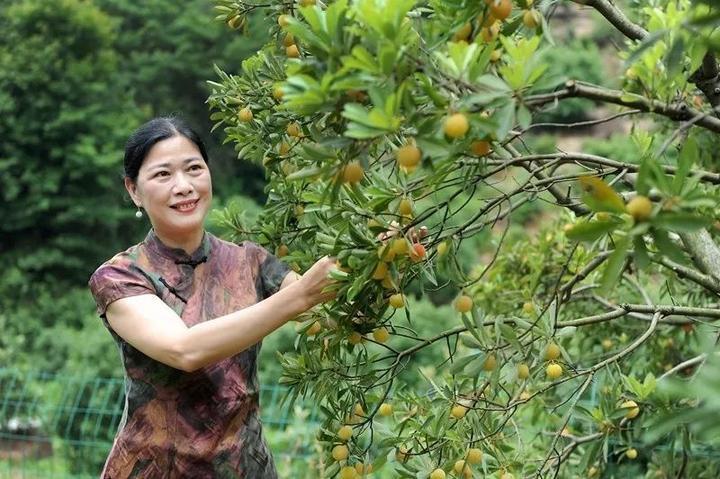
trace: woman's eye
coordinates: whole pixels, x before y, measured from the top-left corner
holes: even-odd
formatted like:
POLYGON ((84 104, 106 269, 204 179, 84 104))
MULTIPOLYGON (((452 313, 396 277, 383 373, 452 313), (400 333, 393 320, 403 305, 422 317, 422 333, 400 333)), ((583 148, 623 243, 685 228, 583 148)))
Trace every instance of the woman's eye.
POLYGON ((169 173, 166 171, 160 171, 155 174, 156 177, 165 176, 167 176, 169 173))
POLYGON ((192 167, 189 168, 192 170, 198 171, 196 170, 201 170, 203 169, 201 165, 196 165, 198 164, 190 166, 192 167))

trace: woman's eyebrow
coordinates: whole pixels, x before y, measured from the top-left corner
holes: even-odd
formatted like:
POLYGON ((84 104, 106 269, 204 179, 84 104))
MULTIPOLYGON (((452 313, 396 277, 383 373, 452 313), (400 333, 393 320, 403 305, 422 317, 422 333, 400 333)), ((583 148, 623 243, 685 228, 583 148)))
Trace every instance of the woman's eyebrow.
MULTIPOLYGON (((149 168, 151 171, 157 169, 164 168, 168 168, 172 166, 170 162, 166 162, 156 165, 155 165, 149 168)), ((197 157, 191 157, 191 158, 184 159, 182 164, 185 165, 194 161, 201 160, 201 158, 197 157)))

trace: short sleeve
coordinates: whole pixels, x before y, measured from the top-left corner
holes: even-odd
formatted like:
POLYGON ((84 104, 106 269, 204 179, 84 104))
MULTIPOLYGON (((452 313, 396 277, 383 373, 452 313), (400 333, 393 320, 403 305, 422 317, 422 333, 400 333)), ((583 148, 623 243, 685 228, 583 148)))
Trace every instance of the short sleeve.
POLYGON ((118 299, 145 294, 156 294, 156 291, 151 282, 142 272, 140 269, 133 265, 105 264, 100 267, 94 272, 89 281, 90 290, 96 302, 98 315, 104 316, 109 305, 118 299))
POLYGON ((258 275, 256 285, 260 299, 265 299, 276 293, 279 289, 285 277, 291 270, 288 264, 282 261, 263 247, 251 242, 245 242, 245 246, 249 248, 250 254, 256 256, 258 267, 258 275))

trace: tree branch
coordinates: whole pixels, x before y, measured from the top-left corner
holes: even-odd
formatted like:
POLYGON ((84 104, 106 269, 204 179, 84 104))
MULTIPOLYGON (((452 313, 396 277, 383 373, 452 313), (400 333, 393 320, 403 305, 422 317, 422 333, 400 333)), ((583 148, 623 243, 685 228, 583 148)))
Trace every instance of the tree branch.
POLYGON ((714 241, 707 230, 701 230, 696 232, 686 233, 679 233, 684 245, 690 254, 695 265, 703 272, 714 277, 715 280, 720 280, 720 249, 714 241))
POLYGON ((590 6, 594 8, 616 28, 627 37, 633 40, 640 40, 644 38, 648 35, 647 31, 638 25, 633 23, 626 17, 622 11, 614 6, 607 0, 571 0, 575 3, 590 6))
POLYGON ((703 116, 703 113, 690 107, 685 103, 676 103, 671 105, 661 101, 651 99, 635 94, 629 94, 623 91, 607 89, 599 86, 582 83, 571 80, 565 83, 565 88, 551 93, 528 96, 524 102, 529 106, 541 106, 548 103, 567 98, 585 98, 600 102, 615 104, 643 111, 650 112, 664 116, 676 121, 688 121, 700 116, 702 117, 696 124, 716 133, 720 133, 720 119, 708 116, 703 116))
POLYGON ((657 262, 670 269, 674 272, 681 278, 686 278, 695 283, 716 294, 720 294, 720 281, 713 276, 700 273, 692 269, 674 262, 662 256, 657 262))
MULTIPOLYGON (((557 163, 581 163, 608 167, 616 169, 619 171, 624 169, 631 173, 635 173, 639 171, 639 165, 617 161, 602 156, 573 152, 556 152, 558 153, 529 155, 521 156, 510 159, 497 161, 495 160, 486 160, 486 163, 490 165, 502 164, 506 167, 527 162, 546 161, 557 161, 557 163)), ((702 181, 714 184, 720 184, 720 174, 695 169, 694 173, 696 173, 702 181)), ((658 165, 665 173, 672 175, 676 173, 676 167, 665 165, 658 165)))

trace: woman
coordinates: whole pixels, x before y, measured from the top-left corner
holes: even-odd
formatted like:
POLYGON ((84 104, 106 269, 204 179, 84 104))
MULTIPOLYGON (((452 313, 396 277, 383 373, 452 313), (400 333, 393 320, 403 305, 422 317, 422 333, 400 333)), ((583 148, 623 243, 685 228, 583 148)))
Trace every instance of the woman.
POLYGON ((141 216, 143 209, 153 226, 144 241, 113 257, 95 271, 89 282, 101 318, 120 348, 126 379, 126 401, 122 421, 101 477, 106 478, 277 478, 271 454, 263 438, 258 407, 259 389, 256 364, 261 339, 295 316, 333 297, 325 288, 333 286, 327 275, 335 261, 325 256, 300 277, 263 248, 248 241, 236 246, 205 232, 202 225, 211 205, 212 187, 206 151, 199 137, 178 118, 157 118, 140 127, 127 142, 124 161, 126 187, 141 216))

